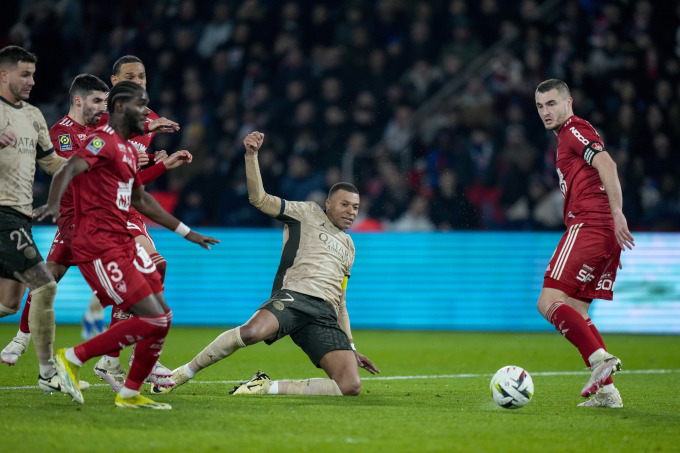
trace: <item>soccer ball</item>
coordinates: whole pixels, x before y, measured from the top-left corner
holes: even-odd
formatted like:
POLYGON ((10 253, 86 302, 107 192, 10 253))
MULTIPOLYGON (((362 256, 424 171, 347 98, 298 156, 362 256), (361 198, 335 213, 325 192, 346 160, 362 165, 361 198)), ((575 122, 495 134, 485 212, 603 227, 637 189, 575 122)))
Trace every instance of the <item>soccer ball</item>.
POLYGON ((531 376, 522 368, 518 366, 505 366, 496 372, 492 378, 490 384, 493 399, 495 403, 504 408, 515 409, 525 406, 532 398, 534 391, 534 387, 531 376))

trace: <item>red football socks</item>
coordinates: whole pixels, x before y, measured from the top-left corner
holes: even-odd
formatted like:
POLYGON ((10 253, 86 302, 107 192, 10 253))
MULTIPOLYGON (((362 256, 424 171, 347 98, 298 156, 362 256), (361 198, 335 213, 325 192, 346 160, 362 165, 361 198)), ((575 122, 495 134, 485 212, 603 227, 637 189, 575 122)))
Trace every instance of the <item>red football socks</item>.
POLYGON ((31 300, 32 298, 30 292, 29 293, 23 308, 21 317, 20 321, 19 330, 23 333, 27 334, 31 332, 29 328, 28 320, 30 309, 31 300))
POLYGON ((562 302, 555 302, 548 310, 548 319, 562 335, 578 349, 585 363, 590 366, 588 359, 593 352, 603 347, 593 333, 587 322, 576 310, 562 302))

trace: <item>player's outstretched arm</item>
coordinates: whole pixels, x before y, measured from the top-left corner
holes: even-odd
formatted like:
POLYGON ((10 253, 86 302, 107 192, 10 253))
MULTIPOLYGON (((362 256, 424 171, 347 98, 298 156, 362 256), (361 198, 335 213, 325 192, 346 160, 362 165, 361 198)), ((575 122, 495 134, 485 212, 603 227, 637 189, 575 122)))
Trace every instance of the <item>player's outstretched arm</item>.
POLYGON ((49 215, 54 223, 60 216, 59 208, 61 199, 69 184, 73 177, 85 172, 90 166, 86 160, 76 155, 68 159, 54 175, 50 187, 47 203, 33 210, 32 216, 38 220, 42 220, 49 215))
POLYGON ((372 374, 380 373, 379 369, 373 364, 371 360, 357 351, 354 345, 353 337, 351 331, 349 315, 348 315, 346 303, 346 291, 348 276, 345 276, 342 285, 342 293, 337 316, 338 320, 338 324, 342 330, 346 333, 349 339, 357 361, 358 366, 365 369, 372 374))
POLYGON ((623 200, 621 187, 617 171, 617 165, 607 151, 603 151, 596 154, 592 161, 592 165, 598 172, 609 201, 610 208, 613 218, 615 226, 615 235, 622 250, 626 248, 631 249, 634 245, 634 239, 628 228, 627 221, 623 213, 622 208, 623 200))
POLYGON ((250 203, 259 210, 270 216, 275 217, 280 213, 283 201, 278 197, 267 194, 263 186, 257 155, 258 151, 262 144, 264 139, 264 134, 257 132, 251 132, 243 141, 246 150, 245 159, 247 189, 250 203))
POLYGON ((202 248, 210 249, 210 245, 221 242, 214 238, 206 236, 191 230, 176 218, 170 214, 166 212, 158 202, 140 186, 133 189, 132 194, 132 206, 150 219, 162 226, 176 232, 190 241, 199 244, 202 248))

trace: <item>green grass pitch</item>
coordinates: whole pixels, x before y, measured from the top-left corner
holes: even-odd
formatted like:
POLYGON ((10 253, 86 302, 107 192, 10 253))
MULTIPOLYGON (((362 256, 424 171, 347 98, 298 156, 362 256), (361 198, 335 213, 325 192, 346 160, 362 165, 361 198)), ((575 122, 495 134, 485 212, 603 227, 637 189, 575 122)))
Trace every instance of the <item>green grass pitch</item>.
MULTIPOLYGON (((44 395, 37 387, 37 364, 32 346, 14 367, 0 367, 0 412, 3 425, 0 452, 280 452, 501 452, 515 450, 533 452, 663 452, 680 451, 680 336, 604 335, 610 350, 622 357, 624 369, 614 378, 625 402, 622 409, 579 408, 579 391, 589 376, 575 348, 556 333, 500 333, 377 331, 355 331, 357 347, 374 361, 383 373, 375 378, 362 370, 363 390, 359 397, 229 396, 228 392, 238 380, 247 380, 257 368, 265 370, 274 380, 324 376, 288 338, 270 346, 260 344, 246 349, 199 373, 195 379, 171 394, 155 397, 174 406, 172 411, 121 410, 113 405, 114 393, 91 373, 94 359, 84 365, 80 376, 94 386, 84 393, 85 405, 79 405, 63 394, 44 395), (533 400, 524 408, 509 411, 496 406, 490 397, 489 380, 493 373, 504 365, 521 365, 531 373, 536 388, 533 400)), ((189 360, 220 332, 220 328, 172 328, 161 361, 171 369, 189 360)), ((79 342, 79 326, 58 326, 56 347, 72 346, 79 342)), ((17 330, 15 325, 1 324, 0 343, 3 348, 17 330)))

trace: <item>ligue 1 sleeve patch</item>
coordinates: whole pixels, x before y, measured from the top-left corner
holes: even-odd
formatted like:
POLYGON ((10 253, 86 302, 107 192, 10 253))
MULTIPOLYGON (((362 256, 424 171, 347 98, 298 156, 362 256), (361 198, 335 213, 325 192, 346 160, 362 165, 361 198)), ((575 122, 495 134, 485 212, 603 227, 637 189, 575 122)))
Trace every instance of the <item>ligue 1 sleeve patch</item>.
POLYGON ((70 134, 66 134, 64 135, 60 135, 58 136, 59 146, 60 151, 68 151, 72 150, 72 143, 71 139, 70 134))
POLYGON ((86 147, 86 149, 96 155, 100 150, 104 147, 105 143, 102 139, 98 137, 94 137, 86 147))

